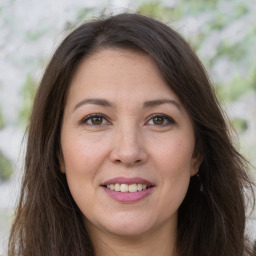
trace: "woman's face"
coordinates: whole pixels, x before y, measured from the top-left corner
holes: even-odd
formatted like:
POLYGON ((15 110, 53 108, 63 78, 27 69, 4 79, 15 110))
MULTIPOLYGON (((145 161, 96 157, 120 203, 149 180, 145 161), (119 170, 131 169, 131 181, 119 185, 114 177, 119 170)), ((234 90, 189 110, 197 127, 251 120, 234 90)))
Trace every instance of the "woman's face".
POLYGON ((86 58, 80 65, 71 83, 64 112, 61 134, 61 144, 63 155, 61 162, 61 171, 65 173, 70 191, 76 203, 85 217, 85 226, 91 231, 106 232, 121 235, 134 235, 145 234, 161 228, 168 230, 176 229, 178 209, 186 194, 191 176, 197 173, 201 160, 193 155, 195 143, 193 127, 190 118, 176 94, 171 90, 161 76, 156 66, 149 56, 136 52, 113 49, 104 49, 86 58))

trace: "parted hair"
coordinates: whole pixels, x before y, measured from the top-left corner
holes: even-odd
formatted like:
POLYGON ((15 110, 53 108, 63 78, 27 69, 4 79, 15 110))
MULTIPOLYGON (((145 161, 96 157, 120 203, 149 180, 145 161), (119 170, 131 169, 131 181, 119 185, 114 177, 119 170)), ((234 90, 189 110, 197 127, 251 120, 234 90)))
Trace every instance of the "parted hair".
POLYGON ((166 82, 179 98, 183 104, 193 123, 196 141, 195 154, 200 154, 203 159, 198 175, 191 178, 187 194, 178 211, 178 219, 177 256, 232 256, 253 255, 245 235, 246 191, 252 189, 253 185, 248 174, 248 163, 234 147, 230 133, 230 125, 216 98, 212 85, 205 69, 194 52, 185 40, 175 30, 163 23, 152 18, 137 14, 122 13, 111 17, 101 18, 84 24, 78 27, 65 38, 55 52, 46 69, 37 92, 27 130, 26 154, 24 168, 24 174, 20 197, 10 235, 7 256, 94 256, 93 247, 91 243, 83 221, 83 215, 70 194, 65 175, 60 170, 59 160, 61 156, 60 133, 64 109, 70 83, 81 61, 91 54, 105 48, 123 49, 142 52, 150 56, 157 66, 166 82))

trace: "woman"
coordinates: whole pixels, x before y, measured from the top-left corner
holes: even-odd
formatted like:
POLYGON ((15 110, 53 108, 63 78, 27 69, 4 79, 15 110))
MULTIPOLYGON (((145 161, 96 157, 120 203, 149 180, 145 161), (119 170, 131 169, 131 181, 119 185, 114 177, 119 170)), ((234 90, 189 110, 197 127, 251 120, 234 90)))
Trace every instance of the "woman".
POLYGON ((232 145, 228 128, 203 66, 186 42, 171 28, 153 19, 136 14, 121 14, 113 17, 84 24, 71 33, 57 49, 45 72, 36 97, 28 129, 28 137, 24 178, 19 206, 11 232, 9 244, 9 256, 20 255, 69 255, 154 255, 203 256, 252 255, 245 239, 245 189, 251 188, 252 184, 246 173, 246 162, 232 145))

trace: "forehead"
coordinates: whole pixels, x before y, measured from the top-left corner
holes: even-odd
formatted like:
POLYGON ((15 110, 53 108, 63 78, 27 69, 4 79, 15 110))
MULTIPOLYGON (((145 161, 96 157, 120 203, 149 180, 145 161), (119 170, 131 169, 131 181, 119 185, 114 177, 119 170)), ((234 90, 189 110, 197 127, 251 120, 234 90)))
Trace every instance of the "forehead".
POLYGON ((110 77, 113 81, 121 75, 126 75, 122 78, 126 78, 127 76, 131 76, 135 79, 136 74, 140 73, 142 75, 146 73, 151 76, 158 76, 158 78, 162 80, 161 75, 155 63, 151 57, 143 52, 127 50, 116 48, 109 48, 105 49, 101 49, 95 53, 91 54, 84 59, 79 66, 77 71, 74 76, 73 81, 86 76, 90 78, 91 74, 98 72, 97 78, 100 79, 110 77), (83 77, 81 76, 83 72, 83 77))
POLYGON ((118 49, 103 49, 86 57, 80 64, 72 80, 69 92, 69 98, 75 96, 79 96, 90 94, 94 94, 97 96, 111 97, 114 99, 117 97, 133 95, 141 95, 141 98, 154 96, 159 97, 165 95, 171 95, 178 100, 177 96, 173 92, 163 78, 157 66, 150 56, 140 52, 118 49))

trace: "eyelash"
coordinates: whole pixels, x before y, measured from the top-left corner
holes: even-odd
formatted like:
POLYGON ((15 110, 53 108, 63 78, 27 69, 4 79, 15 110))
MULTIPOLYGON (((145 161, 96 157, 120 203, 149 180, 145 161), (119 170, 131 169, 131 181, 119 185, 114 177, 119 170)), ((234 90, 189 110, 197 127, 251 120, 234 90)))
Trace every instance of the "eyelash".
MULTIPOLYGON (((163 114, 155 114, 151 115, 146 123, 146 125, 150 125, 155 126, 164 127, 166 126, 175 124, 175 122, 170 116, 163 114), (162 118, 165 123, 163 124, 155 125, 157 124, 149 124, 150 121, 158 117, 162 118)), ((80 121, 79 124, 81 125, 85 125, 98 127, 106 125, 106 123, 102 124, 92 124, 92 119, 95 118, 100 118, 101 120, 105 120, 105 123, 106 121, 108 125, 110 123, 105 115, 101 114, 92 114, 88 116, 87 116, 80 121), (91 123, 89 123, 87 122, 91 120, 91 123)))
POLYGON ((175 122, 170 116, 163 114, 155 114, 151 115, 147 122, 146 121, 147 125, 151 125, 163 127, 170 125, 176 124, 175 123, 175 122), (165 123, 163 124, 158 125, 154 124, 148 124, 150 120, 154 120, 152 119, 157 117, 159 117, 163 119, 165 123))
POLYGON ((91 126, 95 126, 99 127, 104 125, 106 124, 98 124, 100 125, 92 124, 93 123, 89 124, 88 121, 91 120, 92 122, 92 118, 99 118, 103 119, 107 121, 108 124, 109 122, 105 116, 106 115, 100 114, 89 114, 91 115, 87 116, 80 121, 80 124, 83 125, 83 124, 91 126))

